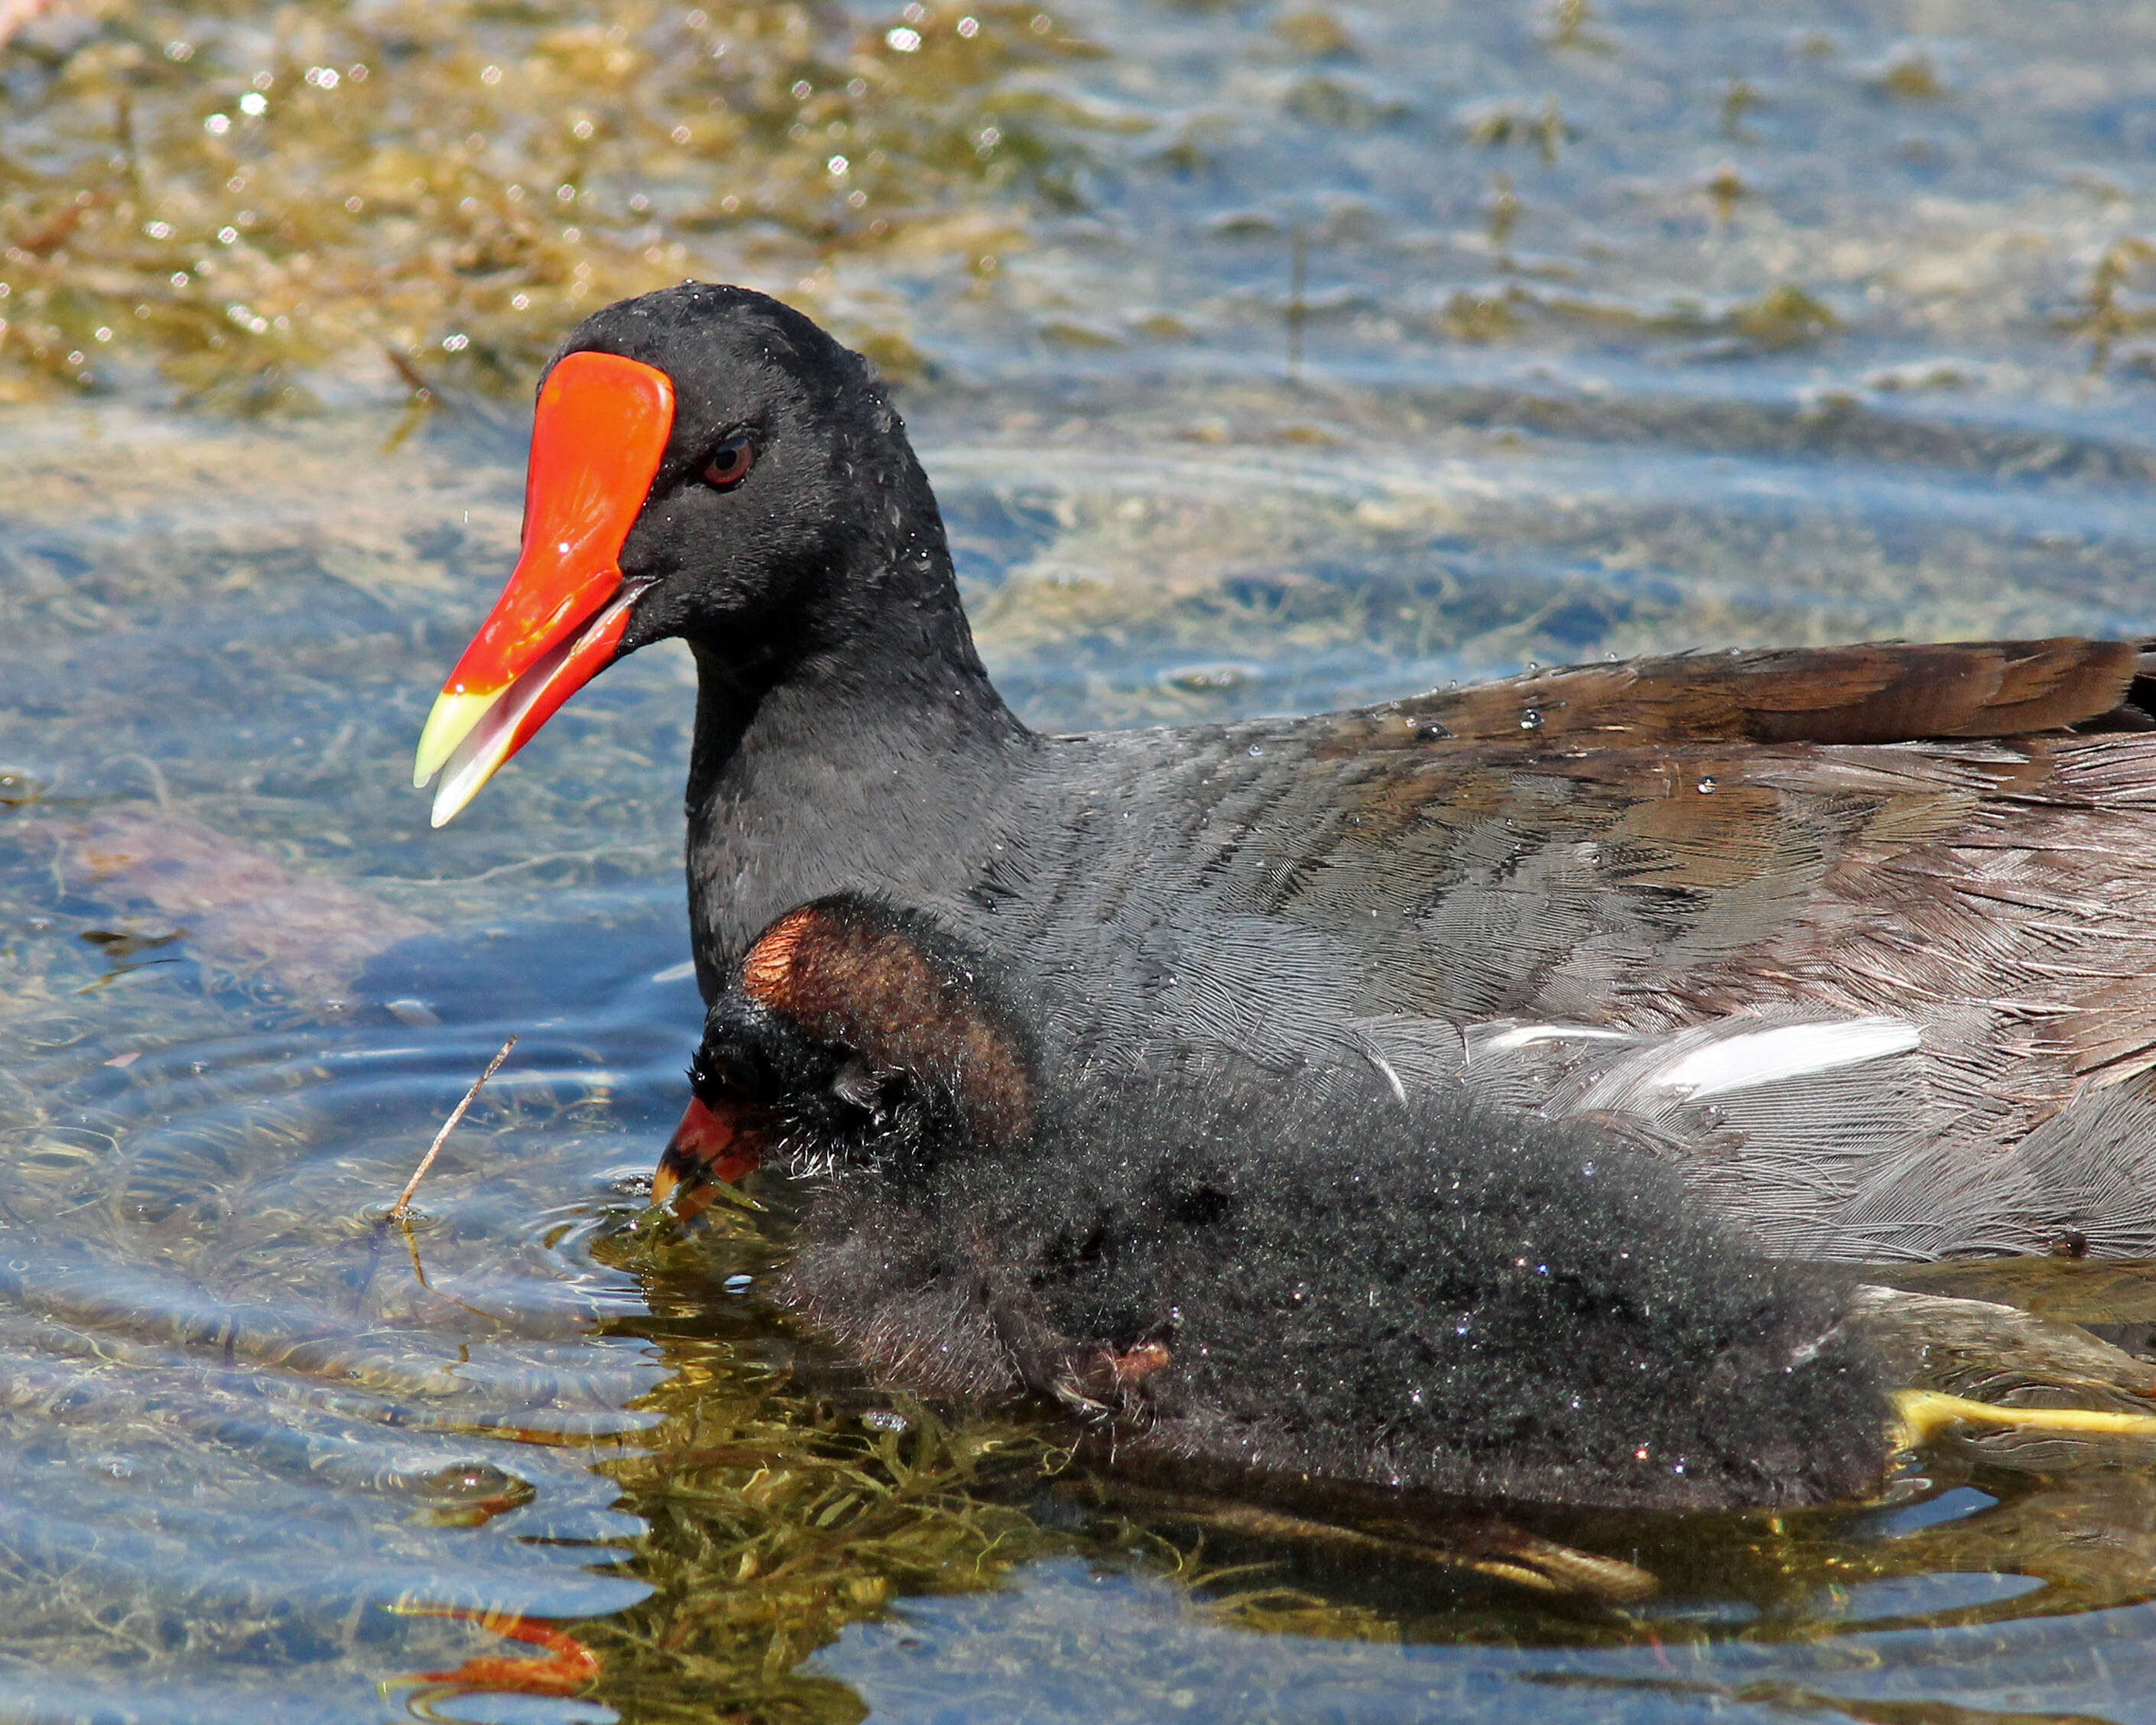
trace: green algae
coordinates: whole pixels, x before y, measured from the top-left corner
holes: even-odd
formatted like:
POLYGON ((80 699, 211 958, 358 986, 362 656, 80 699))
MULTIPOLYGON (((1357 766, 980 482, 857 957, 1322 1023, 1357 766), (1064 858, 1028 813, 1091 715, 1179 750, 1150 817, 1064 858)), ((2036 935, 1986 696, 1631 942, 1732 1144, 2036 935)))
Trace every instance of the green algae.
POLYGON ((2107 245, 2093 265, 2085 291, 2085 306, 2076 315, 2063 321, 2063 328, 2090 341, 2090 372, 2101 372, 2111 360, 2115 346, 2120 340, 2156 330, 2156 304, 2148 300, 2147 285, 2156 280, 2156 243, 2137 236, 2126 236, 2107 245))

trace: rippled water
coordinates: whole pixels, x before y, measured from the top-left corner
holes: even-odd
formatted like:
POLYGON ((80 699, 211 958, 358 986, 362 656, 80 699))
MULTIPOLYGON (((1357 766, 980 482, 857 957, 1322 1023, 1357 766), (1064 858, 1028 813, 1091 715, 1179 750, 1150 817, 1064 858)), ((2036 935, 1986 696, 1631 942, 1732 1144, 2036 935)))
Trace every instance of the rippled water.
MULTIPOLYGON (((1395 1551, 1381 1558, 1288 1544, 1055 1471, 1052 1422, 939 1419, 873 1395, 757 1304, 777 1225, 744 1218, 678 1240, 637 1219, 697 1024, 676 860, 691 685, 686 655, 661 648, 608 673, 443 834, 404 781, 416 726, 514 549, 521 416, 456 392, 426 413, 346 380, 337 412, 268 423, 216 418, 146 375, 0 418, 0 1711, 26 1717, 1016 1719, 1558 1717, 2156 1718, 2156 1495, 2145 1448, 1987 1441, 1929 1453, 1903 1502, 1781 1522, 1560 1518, 1548 1533, 1653 1569, 1661 1595, 1628 1609, 1543 1599, 1395 1551), (520 1042, 423 1186, 409 1232, 380 1220, 440 1120, 508 1035, 520 1042)), ((2156 6, 2110 4, 1148 6, 1094 0, 1058 16, 1104 52, 990 85, 987 116, 1048 93, 1088 118, 1060 201, 998 203, 999 234, 823 257, 795 236, 683 229, 699 271, 756 281, 904 336, 924 363, 904 403, 949 514, 983 651, 1029 720, 1058 728, 1318 706, 1543 662, 1690 645, 2146 629, 2156 609, 2156 6)), ((2141 1273, 2051 1266, 1968 1286, 2078 1322, 2148 1322, 2156 1291, 2141 1273)))

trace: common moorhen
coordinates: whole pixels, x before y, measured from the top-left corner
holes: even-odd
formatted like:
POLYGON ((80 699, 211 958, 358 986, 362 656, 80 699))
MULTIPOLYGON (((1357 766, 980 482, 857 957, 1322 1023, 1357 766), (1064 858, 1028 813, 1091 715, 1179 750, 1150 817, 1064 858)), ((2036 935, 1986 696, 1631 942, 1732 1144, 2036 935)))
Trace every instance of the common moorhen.
POLYGON ((666 635, 691 644, 701 688, 687 794, 689 884, 699 982, 716 997, 758 929, 792 905, 859 891, 928 908, 983 952, 1028 968, 1033 1032, 1060 1059, 1145 1067, 1169 1046, 1229 1050, 1272 1065, 1366 1055, 1409 1092, 1465 1073, 1515 1103, 1629 1111, 1683 1158, 1695 1191, 1726 1212, 1755 1183, 1799 1198, 1747 1212, 1760 1245, 1819 1257, 2074 1248, 2116 1255, 2156 1252, 2156 1191, 2146 1139, 2094 1138, 2117 1092, 2138 1096, 2156 1063, 2156 741, 2138 643, 2073 639, 1686 655, 1553 671, 1337 714, 1064 737, 1030 733, 998 699, 972 644, 933 494, 873 369, 799 314, 748 290, 692 283, 606 308, 573 333, 538 392, 522 553, 504 593, 451 676, 421 739, 417 778, 443 773, 434 819, 448 820, 578 686, 615 659, 666 635), (2031 1207, 2035 1194, 2069 1189, 2071 1216, 2031 1207), (1938 1197, 1923 1225, 1904 1224, 1912 1192, 1938 1197), (2056 1167, 2062 1133, 2089 1166, 2056 1167))
POLYGON ((1403 1101, 1368 1062, 1270 1071, 1236 1054, 1203 1050, 1142 1071, 1051 1069, 993 961, 917 913, 842 896, 791 911, 764 934, 710 1009, 689 1111, 656 1185, 677 1204, 711 1173, 773 1163, 816 1181, 796 1251, 770 1292, 903 1389, 940 1396, 1051 1395, 1113 1440, 1122 1455, 1230 1469, 1244 1478, 1573 1505, 1719 1508, 1816 1503, 1861 1494, 1881 1481, 1893 1444, 1893 1413, 1843 1276, 1761 1258, 1690 1213, 1671 1171, 1587 1126, 1494 1111, 1454 1084, 1403 1101))

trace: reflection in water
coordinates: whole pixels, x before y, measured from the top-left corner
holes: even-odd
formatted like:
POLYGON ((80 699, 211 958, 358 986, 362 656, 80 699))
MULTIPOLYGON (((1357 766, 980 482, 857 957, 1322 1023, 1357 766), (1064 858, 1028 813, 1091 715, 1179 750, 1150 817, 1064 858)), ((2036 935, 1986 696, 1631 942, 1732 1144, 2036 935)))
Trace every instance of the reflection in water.
POLYGON ((600 1662, 587 1645, 568 1632, 530 1617, 501 1612, 478 1612, 449 1607, 407 1605, 396 1608, 403 1615, 449 1617, 473 1622, 486 1631, 542 1650, 537 1658, 485 1654, 469 1659, 453 1671, 424 1673, 411 1681, 433 1692, 413 1697, 415 1709, 427 1712, 426 1703, 477 1694, 563 1697, 580 1697, 591 1689, 600 1673, 600 1662))
MULTIPOLYGON (((1523 1516, 1504 1538, 1650 1574, 1652 1598, 1538 1590, 1461 1563, 1466 1531, 1301 1529, 1097 1471, 1053 1420, 897 1406, 759 1305, 785 1205, 677 1238, 641 1214, 698 1022, 676 874, 691 673, 672 649, 644 653, 585 691, 453 828, 434 834, 404 772, 425 704, 515 554, 521 479, 518 416, 459 392, 521 393, 572 308, 691 269, 787 292, 916 370, 905 403, 942 494, 984 653, 1029 720, 1050 726, 1207 719, 1379 697, 1486 672, 1681 646, 2148 629, 2156 593, 2147 18, 2102 4, 1960 6, 1947 39, 1922 8, 1080 3, 1036 33, 1029 8, 921 10, 553 6, 470 8, 493 37, 444 48, 440 8, 53 7, 8 50, 0 388, 44 403, 0 420, 0 1689, 25 1716, 710 1719, 1558 1717, 2143 1717, 2156 1687, 2156 1504, 2145 1444, 1971 1431, 1933 1443, 1881 1504, 1781 1519, 1523 1516), (521 1040, 421 1186, 408 1237, 380 1219, 455 1099, 511 1033, 521 1040), (291 388, 338 406, 264 427, 209 417, 206 402, 290 403, 291 388), (436 388, 409 417, 379 340, 436 388), (658 55, 665 101, 629 100, 658 55)), ((2050 1327, 2041 1372, 1942 1345, 1912 1372, 1966 1393, 2144 1405, 2150 1351, 2156 1274, 2051 1260, 1896 1271, 1900 1286, 2027 1307, 2050 1327)))

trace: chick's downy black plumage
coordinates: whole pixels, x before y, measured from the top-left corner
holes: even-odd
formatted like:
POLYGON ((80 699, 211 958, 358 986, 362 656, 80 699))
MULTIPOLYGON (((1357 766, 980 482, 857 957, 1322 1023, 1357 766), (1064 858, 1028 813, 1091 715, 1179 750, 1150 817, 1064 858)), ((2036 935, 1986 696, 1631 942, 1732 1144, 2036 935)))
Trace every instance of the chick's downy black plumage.
POLYGON ((1146 1073, 1045 1074, 978 957, 921 917, 849 898, 808 906, 773 924, 711 1009, 697 1072, 701 1106, 757 1110, 773 1159, 817 1179, 798 1250, 776 1284, 777 1296, 901 1386, 931 1394, 1047 1393, 1111 1432, 1122 1450, 1354 1486, 1546 1502, 1674 1508, 1807 1504, 1857 1495, 1878 1481, 1888 1453, 1888 1404, 1872 1361, 1846 1325, 1844 1284, 1751 1255, 1691 1213, 1672 1173, 1588 1127, 1489 1110, 1456 1090, 1408 1102, 1374 1065, 1271 1070, 1211 1050, 1146 1073))

